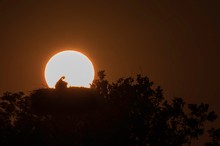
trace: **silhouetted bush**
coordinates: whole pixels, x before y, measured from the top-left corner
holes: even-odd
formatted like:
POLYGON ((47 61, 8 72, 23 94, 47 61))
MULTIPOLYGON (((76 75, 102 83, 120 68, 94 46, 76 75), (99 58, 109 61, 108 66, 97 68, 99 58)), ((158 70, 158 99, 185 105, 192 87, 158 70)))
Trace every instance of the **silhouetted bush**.
MULTIPOLYGON (((214 111, 209 111, 209 104, 186 104, 182 98, 173 98, 170 103, 163 97, 163 90, 159 87, 153 88, 153 83, 146 77, 139 75, 134 78, 130 77, 126 78, 120 78, 116 83, 109 83, 105 78, 105 72, 102 71, 97 74, 99 78, 94 81, 90 88, 67 88, 63 85, 58 87, 58 83, 56 89, 42 89, 34 90, 28 97, 21 93, 5 93, 0 99, 0 137, 0 145, 74 145, 78 146, 99 145, 111 146, 115 145, 146 146, 146 145, 155 146, 161 145, 166 146, 180 146, 184 144, 191 144, 192 140, 196 139, 204 133, 204 127, 207 121, 213 122, 217 117, 214 111)), ((219 144, 219 129, 211 129, 209 132, 212 139, 207 145, 212 146, 219 144)))

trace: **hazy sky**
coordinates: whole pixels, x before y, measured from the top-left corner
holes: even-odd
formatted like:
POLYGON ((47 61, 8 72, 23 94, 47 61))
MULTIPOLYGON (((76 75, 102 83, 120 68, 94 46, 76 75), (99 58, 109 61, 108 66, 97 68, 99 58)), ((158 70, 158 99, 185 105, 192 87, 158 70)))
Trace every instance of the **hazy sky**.
POLYGON ((0 0, 0 65, 1 69, 0 74, 0 93, 7 91, 30 91, 33 89, 39 88, 46 84, 44 78, 44 69, 47 62, 51 56, 60 51, 67 49, 72 49, 80 51, 89 57, 94 64, 96 72, 105 68, 109 81, 114 81, 120 77, 134 75, 137 73, 142 73, 150 78, 157 85, 161 85, 165 92, 170 97, 176 96, 183 97, 188 101, 197 102, 209 102, 217 109, 220 99, 220 25, 220 0, 212 0, 208 1, 204 0, 195 1, 187 0, 180 3, 175 1, 167 3, 167 1, 127 0, 121 1, 117 0, 103 1, 75 1, 53 0, 49 1, 43 0, 0 0))

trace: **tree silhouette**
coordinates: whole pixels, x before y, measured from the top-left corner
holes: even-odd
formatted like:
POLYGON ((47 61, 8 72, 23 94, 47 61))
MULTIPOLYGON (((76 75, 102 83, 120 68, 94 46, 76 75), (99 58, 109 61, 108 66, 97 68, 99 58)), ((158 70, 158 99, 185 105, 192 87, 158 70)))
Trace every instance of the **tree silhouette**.
POLYGON ((98 73, 99 79, 94 81, 94 85, 91 87, 97 88, 98 86, 99 93, 106 97, 110 103, 114 103, 114 105, 118 105, 118 112, 125 112, 121 115, 127 115, 126 119, 124 124, 128 126, 129 131, 128 140, 135 145, 165 145, 174 146, 186 144, 190 145, 192 140, 197 138, 204 133, 204 125, 206 121, 214 121, 217 117, 214 111, 208 112, 208 104, 188 104, 188 109, 189 113, 186 113, 185 102, 180 98, 174 98, 171 103, 164 99, 162 89, 158 86, 154 91, 152 88, 153 82, 150 82, 148 78, 137 74, 136 80, 130 77, 128 78, 120 78, 116 83, 110 84, 104 79, 105 75, 103 71, 98 73))
POLYGON ((220 128, 216 129, 215 128, 211 128, 208 132, 209 132, 209 136, 212 138, 211 142, 207 142, 206 145, 207 146, 220 146, 220 128))
POLYGON ((36 117, 30 112, 31 102, 29 97, 25 96, 23 92, 15 93, 5 92, 1 98, 0 96, 0 108, 1 106, 0 115, 0 145, 18 145, 20 144, 25 145, 35 145, 34 136, 31 136, 35 133, 33 128, 36 124, 35 123, 37 122, 36 117))
MULTIPOLYGON (((159 87, 153 88, 153 82, 139 74, 135 77, 121 78, 114 83, 110 83, 105 78, 105 71, 100 71, 96 80, 95 79, 90 89, 86 88, 67 88, 67 83, 64 82, 62 77, 56 84, 56 89, 42 89, 34 90, 29 96, 25 96, 22 92, 18 93, 5 93, 0 99, 0 135, 1 133, 0 145, 13 145, 17 144, 24 145, 76 145, 80 146, 97 145, 114 146, 112 145, 143 146, 147 145, 154 146, 162 145, 167 146, 180 146, 186 144, 191 145, 192 140, 196 139, 204 133, 204 128, 207 121, 213 122, 217 117, 214 111, 209 111, 209 105, 204 103, 198 104, 186 104, 182 98, 175 97, 169 103, 163 95, 163 90, 159 87)), ((212 141, 205 144, 209 146, 219 145, 219 129, 210 129, 209 131, 212 141)))

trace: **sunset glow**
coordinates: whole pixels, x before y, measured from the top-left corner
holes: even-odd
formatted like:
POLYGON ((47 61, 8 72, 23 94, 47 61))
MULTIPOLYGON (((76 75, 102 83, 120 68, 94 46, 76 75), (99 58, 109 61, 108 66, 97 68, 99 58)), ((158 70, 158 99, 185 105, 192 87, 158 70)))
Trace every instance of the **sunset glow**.
POLYGON ((68 84, 68 87, 72 86, 79 87, 86 87, 88 88, 92 82, 94 78, 94 68, 92 63, 89 59, 88 57, 81 53, 76 51, 72 51, 68 50, 69 51, 64 51, 57 54, 52 57, 48 62, 45 69, 45 78, 47 83, 50 88, 55 88, 55 86, 58 80, 63 76, 65 76, 64 82, 65 80, 68 84))

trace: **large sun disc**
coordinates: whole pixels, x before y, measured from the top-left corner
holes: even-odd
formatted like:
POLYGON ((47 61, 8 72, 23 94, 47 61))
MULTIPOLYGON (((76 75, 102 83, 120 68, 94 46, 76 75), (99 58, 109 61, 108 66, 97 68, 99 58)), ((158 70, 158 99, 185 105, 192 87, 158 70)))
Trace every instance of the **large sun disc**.
POLYGON ((94 68, 92 63, 89 59, 88 57, 81 53, 76 51, 64 51, 54 55, 48 62, 45 69, 45 79, 47 83, 47 85, 51 88, 55 88, 55 86, 58 80, 63 76, 65 76, 65 80, 68 84, 68 87, 72 86, 83 87, 90 87, 90 85, 93 81, 94 77, 94 68))

